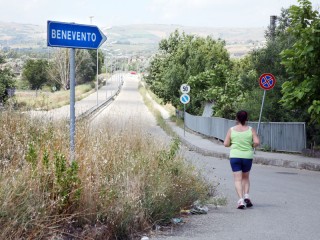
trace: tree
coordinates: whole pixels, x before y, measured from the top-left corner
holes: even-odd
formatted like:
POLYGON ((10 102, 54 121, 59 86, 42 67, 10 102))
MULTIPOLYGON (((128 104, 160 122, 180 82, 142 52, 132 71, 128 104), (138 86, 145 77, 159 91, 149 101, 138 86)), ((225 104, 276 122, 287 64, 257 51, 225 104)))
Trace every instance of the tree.
POLYGON ((301 6, 291 6, 289 10, 289 15, 292 20, 288 32, 292 34, 297 39, 294 45, 290 48, 282 52, 281 57, 284 65, 289 76, 289 80, 283 84, 283 91, 282 103, 287 107, 291 109, 302 108, 306 108, 312 120, 320 123, 320 64, 320 19, 319 12, 312 9, 312 6, 310 2, 306 0, 298 0, 301 6))
MULTIPOLYGON (((210 37, 205 38, 192 35, 180 34, 177 30, 172 33, 168 39, 163 39, 159 44, 159 53, 152 58, 149 69, 149 74, 146 80, 152 91, 160 97, 166 103, 171 102, 176 108, 181 108, 181 104, 179 100, 181 94, 179 91, 181 84, 188 82, 191 77, 192 84, 198 87, 197 81, 202 81, 201 78, 206 76, 200 75, 198 74, 217 68, 217 66, 223 66, 227 69, 231 64, 227 50, 225 48, 225 42, 221 40, 215 40, 210 37)), ((199 114, 206 97, 204 96, 198 96, 196 100, 191 100, 190 104, 188 104, 187 109, 190 113, 199 114)), ((197 92, 198 89, 203 95, 208 91, 211 85, 209 84, 207 89, 205 85, 200 87, 191 92, 197 92)), ((206 82, 205 78, 202 82, 206 82)))
MULTIPOLYGON (((97 71, 97 50, 88 50, 89 53, 92 61, 94 64, 91 66, 92 70, 92 71, 95 75, 97 71)), ((98 50, 98 72, 99 74, 102 73, 102 67, 104 63, 104 56, 102 51, 100 50, 98 50)), ((93 77, 95 76, 94 74, 93 77)))
POLYGON ((22 75, 24 80, 29 82, 31 89, 34 90, 41 89, 41 87, 49 81, 48 68, 48 64, 47 60, 38 59, 38 60, 29 59, 24 66, 24 67, 22 75))
POLYGON ((0 102, 5 103, 8 98, 8 91, 7 89, 16 87, 15 86, 15 82, 13 78, 13 74, 9 68, 3 68, 2 69, 1 64, 5 63, 5 59, 4 57, 0 55, 0 102))
POLYGON ((214 103, 213 110, 214 116, 219 117, 230 118, 234 118, 236 112, 236 108, 235 106, 237 102, 242 101, 243 95, 243 90, 240 84, 240 82, 236 75, 233 75, 232 71, 230 67, 224 64, 217 64, 214 69, 203 72, 194 77, 190 77, 188 83, 192 89, 191 106, 195 107, 197 108, 192 111, 199 115, 201 114, 202 108, 203 103, 209 101, 214 103))
POLYGON ((242 59, 233 66, 237 67, 233 70, 238 72, 241 84, 244 88, 244 101, 240 102, 237 107, 239 109, 245 109, 249 112, 251 120, 258 120, 262 101, 263 91, 259 86, 258 81, 260 75, 264 73, 272 73, 276 78, 277 82, 274 88, 267 92, 263 111, 262 120, 265 121, 302 121, 302 119, 297 119, 298 115, 294 112, 288 110, 287 107, 280 103, 282 96, 282 84, 288 80, 288 75, 284 66, 281 62, 281 58, 280 53, 284 50, 291 47, 297 39, 290 33, 287 30, 290 25, 290 18, 288 9, 282 9, 281 14, 277 19, 277 25, 273 36, 273 32, 269 27, 265 34, 267 40, 266 45, 262 48, 251 51, 248 56, 242 59))
POLYGON ((94 78, 96 73, 94 70, 96 66, 96 65, 93 61, 89 52, 90 51, 84 50, 77 50, 76 53, 76 80, 77 84, 81 84, 92 81, 94 78))
MULTIPOLYGON (((70 82, 69 81, 70 70, 69 57, 69 49, 58 49, 54 54, 52 59, 50 62, 49 74, 51 79, 62 87, 66 90, 69 89, 70 82)), ((90 51, 81 49, 77 49, 75 55, 75 60, 76 82, 81 83, 88 82, 93 80, 96 74, 96 54, 95 57, 95 62, 93 59, 93 55, 92 53, 97 51, 90 51)), ((99 62, 100 62, 99 66, 102 67, 103 61, 103 57, 102 52, 99 51, 99 62)))
POLYGON ((5 62, 5 60, 3 56, 1 54, 0 57, 0 64, 6 63, 5 62))
POLYGON ((66 90, 69 89, 69 50, 67 49, 58 48, 55 52, 50 62, 49 74, 52 81, 57 83, 60 86, 66 90))

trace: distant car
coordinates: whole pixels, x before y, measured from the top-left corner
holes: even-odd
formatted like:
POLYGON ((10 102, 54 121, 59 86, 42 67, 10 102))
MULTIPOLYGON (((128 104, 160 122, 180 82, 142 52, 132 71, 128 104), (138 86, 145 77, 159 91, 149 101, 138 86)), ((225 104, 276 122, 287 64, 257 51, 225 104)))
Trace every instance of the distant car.
POLYGON ((136 71, 131 71, 131 74, 135 75, 136 73, 137 75, 136 71))

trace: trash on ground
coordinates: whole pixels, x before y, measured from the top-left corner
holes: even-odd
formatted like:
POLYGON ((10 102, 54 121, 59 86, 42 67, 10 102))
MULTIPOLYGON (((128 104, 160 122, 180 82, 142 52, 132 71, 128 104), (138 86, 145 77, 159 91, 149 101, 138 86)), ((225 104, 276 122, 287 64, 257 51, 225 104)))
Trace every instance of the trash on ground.
POLYGON ((208 212, 208 207, 206 206, 201 205, 199 202, 200 201, 196 201, 193 205, 194 206, 190 209, 190 213, 193 214, 207 214, 208 212))
POLYGON ((183 209, 179 212, 182 214, 188 215, 192 213, 191 212, 189 209, 185 210, 183 209))
POLYGON ((183 221, 183 219, 181 218, 172 218, 172 220, 171 220, 173 224, 176 224, 184 222, 183 221))

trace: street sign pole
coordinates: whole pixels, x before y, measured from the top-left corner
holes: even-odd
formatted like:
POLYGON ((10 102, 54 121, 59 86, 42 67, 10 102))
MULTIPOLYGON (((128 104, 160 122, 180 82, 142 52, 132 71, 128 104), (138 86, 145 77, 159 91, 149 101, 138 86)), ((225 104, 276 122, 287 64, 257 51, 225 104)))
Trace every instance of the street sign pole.
POLYGON ((260 126, 262 114, 264 103, 266 94, 266 90, 264 90, 263 98, 262 101, 260 113, 259 118, 257 130, 257 134, 259 135, 260 126))
POLYGON ((72 48, 70 50, 70 158, 71 162, 75 160, 75 142, 74 138, 75 132, 75 50, 76 49, 72 48))
POLYGON ((184 116, 183 114, 184 118, 184 122, 183 120, 184 124, 184 138, 185 136, 185 110, 186 108, 184 103, 184 116))
POLYGON ((95 65, 97 65, 96 70, 96 77, 97 75, 96 83, 97 87, 96 85, 97 97, 97 107, 99 104, 99 99, 98 94, 99 88, 98 73, 98 61, 99 63, 98 58, 98 50, 97 48, 96 56, 96 60, 97 64, 95 65))
POLYGON ((106 82, 105 87, 106 85, 106 101, 108 96, 107 91, 107 82, 108 78, 107 69, 107 57, 105 57, 106 69, 106 82))

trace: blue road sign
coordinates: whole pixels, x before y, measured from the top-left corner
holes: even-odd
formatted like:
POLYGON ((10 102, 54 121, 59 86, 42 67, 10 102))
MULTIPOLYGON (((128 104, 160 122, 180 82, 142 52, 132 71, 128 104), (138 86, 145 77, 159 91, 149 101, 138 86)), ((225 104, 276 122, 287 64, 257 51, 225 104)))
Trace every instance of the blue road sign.
POLYGON ((53 21, 47 21, 47 46, 54 47, 76 48, 89 49, 97 49, 105 42, 107 38, 100 30, 97 26, 89 25, 84 25, 72 23, 57 22, 53 21))
POLYGON ((185 104, 189 103, 190 99, 190 96, 187 94, 182 94, 180 98, 181 103, 185 104))

